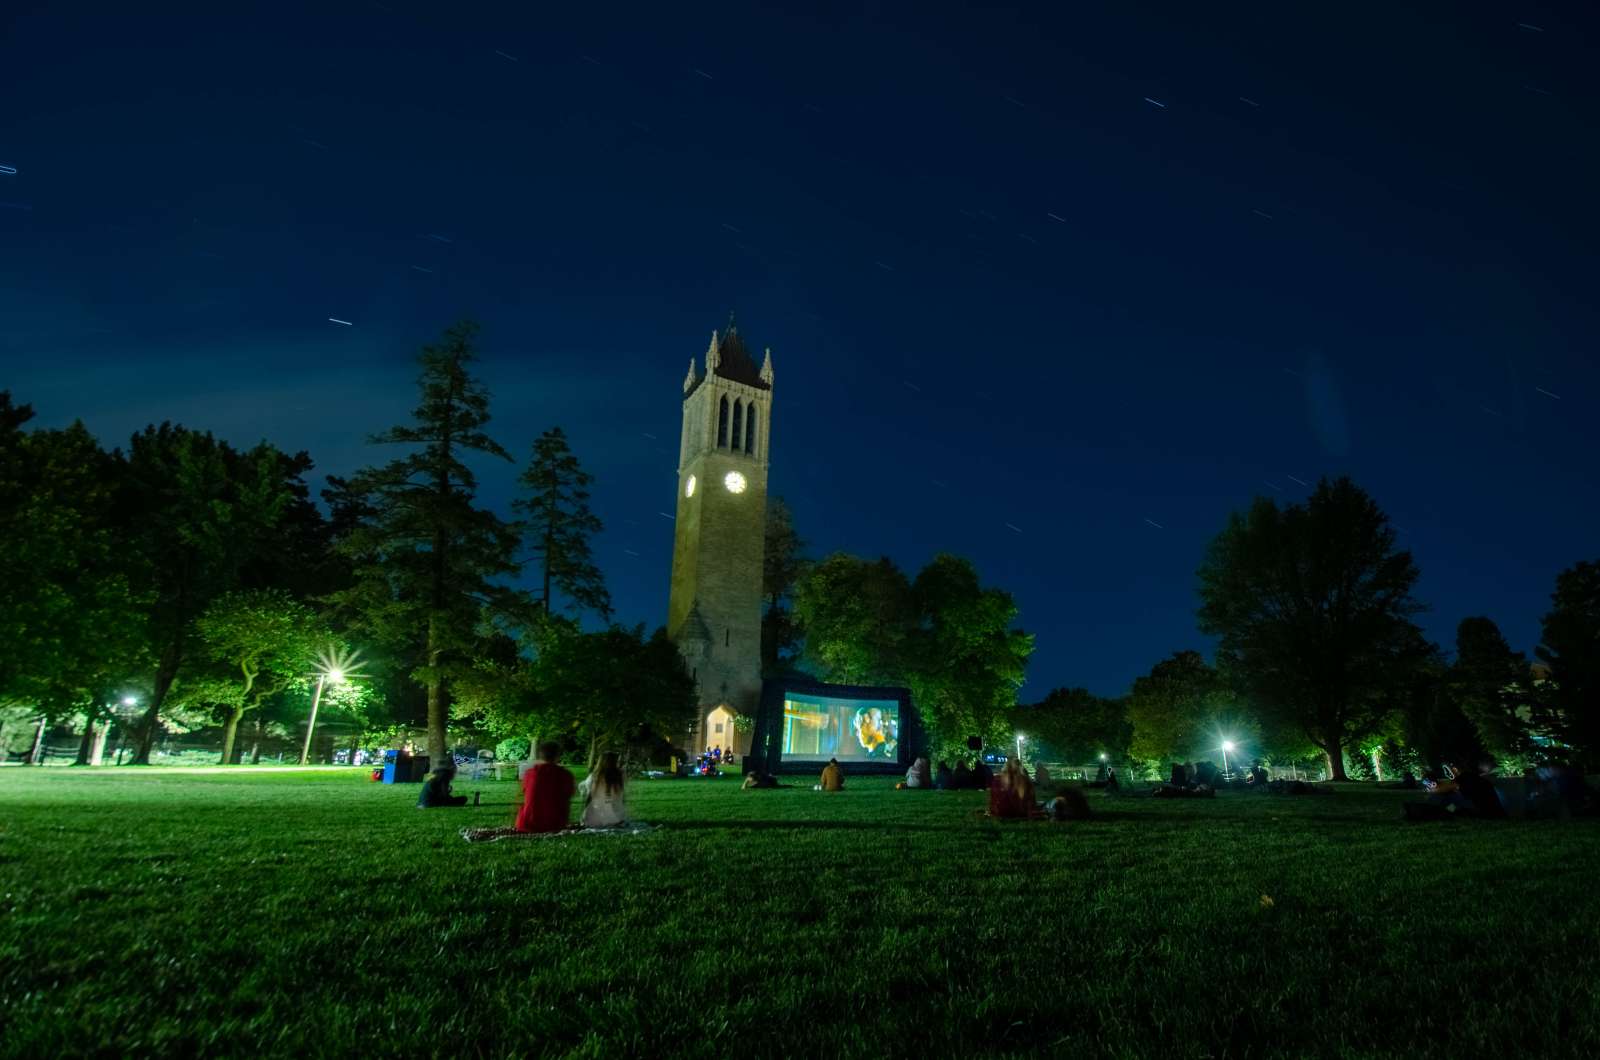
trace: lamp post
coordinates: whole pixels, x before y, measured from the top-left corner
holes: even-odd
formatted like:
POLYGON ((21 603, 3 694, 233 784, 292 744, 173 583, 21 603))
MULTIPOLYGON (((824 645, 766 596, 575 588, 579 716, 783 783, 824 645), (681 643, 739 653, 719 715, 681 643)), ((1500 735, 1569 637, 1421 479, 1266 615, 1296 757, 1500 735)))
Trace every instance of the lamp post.
POLYGON ((1024 740, 1023 734, 1018 733, 1016 737, 1017 755, 1018 762, 1020 763, 1022 759, 1022 747, 1024 740))
POLYGON ((1227 754, 1235 749, 1235 744, 1231 741, 1224 740, 1221 746, 1223 756, 1223 772, 1226 776, 1228 772, 1227 754))
POLYGON ((315 724, 321 697, 325 684, 330 680, 336 683, 342 682, 344 675, 340 669, 332 669, 320 673, 315 687, 308 724, 308 728, 298 765, 303 766, 307 765, 310 746, 312 741, 315 724))

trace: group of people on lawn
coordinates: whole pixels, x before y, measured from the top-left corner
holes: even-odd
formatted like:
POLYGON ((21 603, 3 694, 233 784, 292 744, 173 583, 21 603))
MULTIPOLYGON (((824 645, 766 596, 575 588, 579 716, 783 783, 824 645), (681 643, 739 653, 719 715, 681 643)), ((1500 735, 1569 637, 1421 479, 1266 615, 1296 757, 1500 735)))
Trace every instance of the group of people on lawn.
MULTIPOLYGON (((1050 801, 1040 801, 1038 791, 1052 783, 1046 767, 1041 763, 1032 778, 1018 758, 1009 758, 997 774, 979 757, 970 768, 962 761, 954 771, 942 760, 936 772, 931 769, 927 758, 919 756, 908 770, 904 781, 896 787, 908 790, 922 789, 945 790, 986 790, 988 795, 987 813, 991 817, 1002 819, 1052 818, 1058 820, 1082 819, 1090 816, 1089 806, 1081 791, 1066 787, 1050 801)), ((842 791, 844 786, 844 773, 836 759, 830 759, 819 777, 818 789, 827 792, 842 791)))
MULTIPOLYGON (((539 761, 523 774, 521 780, 524 795, 513 828, 518 833, 548 833, 561 831, 569 827, 572 800, 576 794, 583 799, 579 827, 601 829, 624 827, 628 823, 625 776, 616 752, 605 752, 582 783, 576 783, 572 773, 559 764, 561 745, 551 742, 538 748, 539 761)), ((455 765, 448 764, 435 771, 424 784, 418 803, 421 808, 465 806, 467 798, 451 794, 450 788, 455 776, 455 765)))

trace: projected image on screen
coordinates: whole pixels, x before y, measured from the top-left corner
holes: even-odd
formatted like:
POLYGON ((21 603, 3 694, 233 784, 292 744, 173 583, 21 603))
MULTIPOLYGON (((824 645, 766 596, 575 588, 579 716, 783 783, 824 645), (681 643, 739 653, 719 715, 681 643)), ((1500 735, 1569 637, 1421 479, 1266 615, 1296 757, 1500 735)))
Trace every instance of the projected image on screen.
POLYGON ((898 755, 899 725, 899 702, 892 700, 857 700, 799 694, 785 696, 782 754, 785 759, 799 760, 836 758, 842 762, 852 761, 895 762, 898 755))

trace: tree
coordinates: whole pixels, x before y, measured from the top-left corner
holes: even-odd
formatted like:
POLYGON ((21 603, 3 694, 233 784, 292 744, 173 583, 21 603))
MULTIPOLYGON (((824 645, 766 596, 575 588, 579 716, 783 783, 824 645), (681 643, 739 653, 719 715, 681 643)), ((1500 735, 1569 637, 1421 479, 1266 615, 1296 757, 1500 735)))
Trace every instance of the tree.
POLYGON ((642 626, 585 633, 569 622, 551 626, 532 671, 537 689, 536 708, 522 721, 522 732, 547 738, 559 736, 579 745, 587 745, 591 765, 602 750, 650 743, 654 737, 685 732, 698 714, 696 685, 680 653, 661 628, 647 639, 642 626))
POLYGON ((1420 763, 1437 772, 1449 761, 1471 768, 1486 750, 1478 731, 1458 700, 1456 683, 1441 651, 1429 644, 1428 650, 1408 671, 1397 676, 1382 697, 1396 719, 1373 731, 1372 737, 1386 736, 1389 730, 1397 732, 1401 744, 1410 749, 1420 763))
POLYGON ((1136 759, 1161 763, 1218 753, 1225 739, 1242 747, 1259 746, 1259 730, 1253 719, 1238 708, 1238 699, 1221 675, 1195 651, 1179 651, 1154 666, 1149 674, 1136 679, 1128 698, 1127 717, 1132 728, 1131 751, 1136 759))
POLYGON ((207 682, 215 704, 224 709, 223 764, 231 763, 239 724, 246 712, 259 710, 264 700, 301 681, 318 666, 319 655, 329 655, 333 637, 316 612, 281 590, 257 590, 227 594, 212 603, 195 624, 206 658, 229 669, 230 676, 207 682))
POLYGON ((1375 502, 1347 478, 1320 481, 1307 502, 1280 509, 1272 500, 1258 499, 1248 513, 1232 516, 1226 529, 1212 542, 1200 571, 1200 629, 1219 638, 1218 662, 1226 677, 1264 711, 1294 720, 1326 755, 1333 779, 1345 779, 1343 752, 1379 727, 1388 708, 1382 693, 1425 654, 1421 633, 1410 617, 1422 609, 1410 594, 1419 574, 1409 552, 1395 549, 1395 535, 1375 502))
POLYGON ((1540 726, 1576 752, 1580 760, 1590 767, 1600 766, 1600 562, 1580 562, 1559 573, 1550 611, 1542 618, 1541 641, 1534 654, 1549 669, 1538 700, 1540 726))
POLYGON ((1012 596, 1003 590, 983 587, 971 562, 959 557, 940 553, 919 574, 911 587, 918 621, 912 632, 905 682, 910 687, 930 740, 930 750, 956 755, 972 735, 993 743, 1009 737, 1009 722, 1034 644, 1034 636, 1013 627, 1019 611, 1012 596))
POLYGON ((1013 717, 1016 730, 1024 734, 1038 756, 1050 755, 1054 760, 1080 764, 1098 761, 1102 754, 1112 761, 1121 761, 1128 756, 1131 734, 1123 701, 1096 696, 1081 688, 1058 688, 1052 690, 1038 703, 1018 707, 1013 717))
POLYGON ((1530 746, 1527 716, 1523 713, 1531 692, 1531 672, 1524 654, 1512 650, 1495 623, 1485 617, 1470 617, 1458 624, 1455 658, 1448 675, 1450 695, 1475 728, 1485 748, 1497 756, 1505 757, 1524 754, 1530 746))
POLYGON ((373 444, 405 445, 412 451, 381 466, 361 470, 340 490, 341 519, 354 521, 337 545, 352 565, 352 586, 331 597, 356 626, 398 657, 416 661, 410 677, 426 690, 429 755, 438 762, 446 755, 451 681, 471 669, 483 642, 501 626, 525 620, 532 609, 527 595, 505 587, 504 580, 519 574, 517 528, 475 504, 477 478, 466 461, 475 455, 510 460, 510 455, 483 430, 490 418, 488 392, 471 376, 477 325, 465 320, 447 330, 439 343, 425 346, 419 355, 421 399, 411 422, 374 436, 373 444))
POLYGON ((205 433, 164 423, 132 437, 119 505, 128 513, 131 547, 139 558, 143 581, 139 587, 150 601, 144 612, 145 638, 154 666, 149 703, 141 723, 134 763, 148 764, 166 697, 189 658, 193 622, 215 598, 239 586, 242 571, 267 547, 272 532, 293 500, 294 463, 265 442, 243 453, 205 433))
POLYGON ((593 561, 589 538, 603 530, 602 521, 592 513, 588 505, 593 477, 582 469, 560 426, 545 431, 534 443, 531 462, 518 480, 530 494, 514 502, 514 507, 526 516, 528 537, 542 570, 542 605, 548 613, 551 609, 553 587, 558 588, 573 606, 594 611, 604 620, 609 620, 613 607, 601 572, 593 561))
POLYGON ((872 562, 837 552, 809 569, 794 589, 794 617, 804 635, 804 659, 827 680, 855 684, 903 682, 908 666, 909 641, 917 619, 917 604, 906 576, 887 558, 872 562))
POLYGON ((22 431, 33 410, 12 404, 9 394, 0 391, 0 539, 6 543, 0 551, 0 704, 22 705, 52 722, 81 713, 84 717, 84 761, 88 762, 97 726, 104 726, 118 686, 143 664, 140 616, 149 596, 133 587, 140 560, 118 542, 125 525, 116 494, 125 467, 116 455, 105 452, 80 422, 61 430, 22 431))
POLYGON ((763 594, 766 606, 763 614, 761 650, 764 676, 776 676, 792 668, 797 661, 801 638, 790 604, 791 593, 810 565, 804 556, 805 544, 794 528, 792 512, 780 497, 771 497, 768 501, 763 554, 763 594))
POLYGON ((1009 737, 1009 717, 1033 647, 1033 636, 1012 627, 1018 612, 1012 596, 1002 590, 982 587, 970 561, 948 555, 937 555, 912 582, 887 558, 872 562, 836 553, 808 569, 794 588, 794 613, 804 637, 804 659, 828 680, 846 683, 903 685, 910 688, 935 752, 960 753, 971 736, 999 742, 1009 737))

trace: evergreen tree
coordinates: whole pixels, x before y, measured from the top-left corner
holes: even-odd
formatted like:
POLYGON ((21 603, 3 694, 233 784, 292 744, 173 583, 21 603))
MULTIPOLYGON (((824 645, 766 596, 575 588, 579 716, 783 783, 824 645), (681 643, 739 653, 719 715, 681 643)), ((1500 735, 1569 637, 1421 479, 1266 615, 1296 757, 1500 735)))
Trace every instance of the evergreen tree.
POLYGON ((510 455, 483 430, 490 418, 488 392, 473 376, 475 323, 463 320, 446 331, 438 343, 425 346, 418 357, 420 401, 410 422, 372 437, 372 443, 409 446, 410 452, 385 464, 361 470, 340 490, 340 519, 350 523, 338 546, 353 566, 353 586, 333 595, 333 600, 355 623, 395 656, 416 663, 409 676, 426 690, 429 756, 441 762, 447 753, 450 686, 455 676, 469 670, 497 627, 524 621, 530 612, 527 596, 503 584, 519 573, 517 528, 475 504, 477 480, 467 461, 476 455, 510 460, 510 455))
POLYGON ((574 607, 595 612, 606 621, 613 611, 602 573, 593 562, 590 539, 604 528, 599 518, 589 509, 589 490, 594 478, 582 469, 560 426, 545 431, 534 443, 530 464, 518 480, 530 495, 515 502, 514 507, 526 516, 527 535, 542 570, 542 603, 546 613, 551 610, 553 589, 558 589, 574 607))

